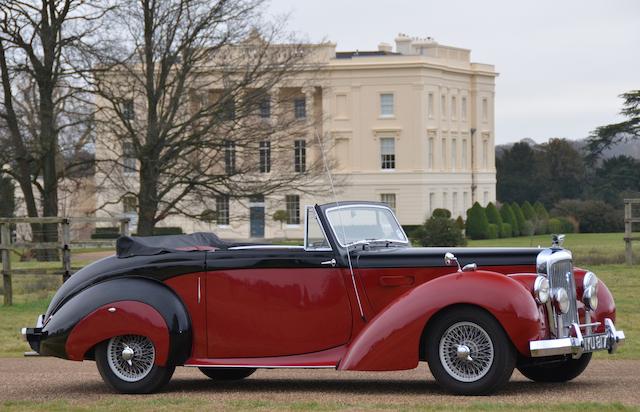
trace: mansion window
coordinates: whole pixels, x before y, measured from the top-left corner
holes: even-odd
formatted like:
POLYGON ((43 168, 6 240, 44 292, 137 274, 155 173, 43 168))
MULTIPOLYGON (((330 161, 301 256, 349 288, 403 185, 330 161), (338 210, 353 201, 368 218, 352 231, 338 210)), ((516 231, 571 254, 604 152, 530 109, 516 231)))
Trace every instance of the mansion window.
POLYGON ((260 101, 259 108, 259 113, 261 118, 269 118, 271 115, 271 101, 269 96, 267 96, 260 101))
POLYGON ((260 173, 269 173, 271 166, 271 146, 270 141, 265 140, 259 143, 259 165, 260 173))
POLYGON ((230 221, 229 214, 229 195, 221 195, 216 197, 217 225, 229 225, 230 221))
POLYGON ((381 167, 381 169, 395 169, 396 165, 395 148, 395 138, 380 138, 381 167))
POLYGON ((287 217, 287 224, 292 225, 300 225, 300 199, 299 195, 285 195, 285 201, 287 217))
POLYGON ((137 200, 136 196, 132 195, 127 195, 123 197, 123 213, 127 214, 128 213, 136 213, 137 209, 137 200))
POLYGON ((487 122, 488 120, 488 100, 487 98, 483 98, 482 101, 482 118, 483 122, 487 122))
POLYGON ((428 96, 428 118, 431 119, 433 118, 434 114, 434 95, 433 93, 429 93, 428 96))
POLYGON ((457 167, 457 142, 455 138, 451 140, 451 167, 454 171, 457 167))
POLYGON ((298 173, 303 173, 306 169, 306 140, 295 140, 294 145, 294 171, 298 173))
POLYGON ((388 206, 395 212, 396 210, 396 194, 394 193, 384 193, 380 194, 380 201, 388 206))
POLYGON ((224 140, 224 150, 225 172, 228 176, 229 175, 235 174, 236 170, 236 153, 235 142, 228 140, 224 140))
POLYGON ((447 111, 446 108, 446 96, 447 95, 443 94, 441 96, 441 115, 444 119, 446 116, 447 111))
POLYGON ((462 140, 462 144, 461 165, 462 169, 466 169, 467 167, 467 140, 465 139, 462 140))
POLYGON ((132 174, 136 172, 136 160, 134 147, 132 142, 128 141, 122 143, 123 162, 122 160, 123 170, 123 174, 132 174))
POLYGON ((461 120, 466 121, 467 119, 467 99, 464 95, 461 99, 461 120))
POLYGON ((389 117, 394 116, 394 95, 390 93, 384 93, 380 95, 380 113, 381 117, 389 117))
POLYGON ((294 114, 296 119, 302 119, 306 118, 306 98, 304 97, 294 98, 294 114))
POLYGON ((134 103, 132 99, 126 99, 122 104, 122 115, 125 120, 133 120, 135 115, 134 108, 134 103))
POLYGON ((452 96, 451 99, 451 115, 452 119, 456 119, 457 117, 457 100, 456 96, 452 96))
POLYGON ((434 139, 435 138, 431 137, 428 140, 428 147, 427 168, 429 169, 433 169, 434 167, 434 139))

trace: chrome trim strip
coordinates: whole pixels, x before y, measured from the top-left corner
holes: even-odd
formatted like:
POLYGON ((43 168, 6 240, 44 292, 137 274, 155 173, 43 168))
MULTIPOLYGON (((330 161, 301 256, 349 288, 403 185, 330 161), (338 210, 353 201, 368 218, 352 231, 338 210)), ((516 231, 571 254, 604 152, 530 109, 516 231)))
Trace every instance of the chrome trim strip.
POLYGON ((291 245, 247 245, 245 246, 236 246, 228 248, 228 250, 252 250, 256 249, 260 250, 265 249, 291 249, 300 250, 305 248, 303 246, 291 245))
POLYGON ((200 304, 201 302, 201 277, 199 276, 197 280, 197 303, 200 304))
POLYGON ((189 367, 197 367, 226 368, 249 368, 272 369, 336 369, 338 365, 291 365, 293 366, 285 365, 257 365, 247 364, 239 365, 217 364, 205 364, 189 363, 182 366, 189 367))

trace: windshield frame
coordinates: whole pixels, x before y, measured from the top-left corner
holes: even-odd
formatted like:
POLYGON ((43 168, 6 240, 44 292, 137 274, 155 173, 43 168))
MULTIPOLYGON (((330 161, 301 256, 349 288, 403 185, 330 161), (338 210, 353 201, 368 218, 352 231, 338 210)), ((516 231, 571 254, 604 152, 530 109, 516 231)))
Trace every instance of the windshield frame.
POLYGON ((387 206, 377 204, 359 203, 351 203, 353 204, 339 205, 330 207, 325 210, 324 213, 326 217, 327 223, 338 245, 343 248, 348 248, 360 244, 383 243, 389 243, 409 245, 409 241, 407 236, 392 209, 387 206), (336 210, 345 209, 352 209, 355 208, 362 208, 385 209, 389 211, 395 222, 400 230, 405 240, 391 239, 361 239, 345 244, 342 243, 338 234, 329 217, 329 213, 336 210))

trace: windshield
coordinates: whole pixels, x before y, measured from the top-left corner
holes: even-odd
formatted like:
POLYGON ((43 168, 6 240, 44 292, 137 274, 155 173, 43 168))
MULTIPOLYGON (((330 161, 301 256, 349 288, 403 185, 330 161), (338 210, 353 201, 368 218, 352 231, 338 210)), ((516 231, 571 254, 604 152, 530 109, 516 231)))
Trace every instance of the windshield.
POLYGON ((330 209, 328 209, 326 214, 333 231, 341 246, 347 246, 359 242, 368 242, 381 241, 407 243, 407 239, 402 229, 390 209, 382 206, 368 205, 355 205, 353 206, 341 206, 330 209))

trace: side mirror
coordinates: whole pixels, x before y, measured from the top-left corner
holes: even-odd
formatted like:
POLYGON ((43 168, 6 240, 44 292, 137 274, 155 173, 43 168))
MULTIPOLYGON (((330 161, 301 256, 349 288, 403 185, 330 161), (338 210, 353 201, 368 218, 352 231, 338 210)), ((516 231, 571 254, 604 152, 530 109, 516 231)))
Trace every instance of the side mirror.
POLYGON ((446 252, 444 256, 444 262, 446 266, 456 266, 458 267, 458 271, 461 271, 461 268, 457 258, 453 253, 449 252, 446 252))

